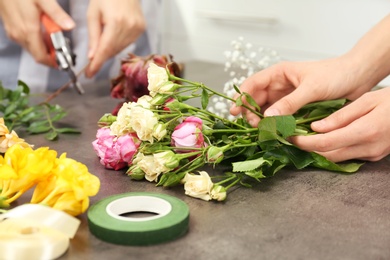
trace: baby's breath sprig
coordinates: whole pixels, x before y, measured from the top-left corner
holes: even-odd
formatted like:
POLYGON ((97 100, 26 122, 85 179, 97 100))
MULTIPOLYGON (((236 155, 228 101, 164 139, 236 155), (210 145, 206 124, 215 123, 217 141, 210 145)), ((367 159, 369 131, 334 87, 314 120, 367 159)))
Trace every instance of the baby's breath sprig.
MULTIPOLYGON (((240 86, 246 78, 261 70, 262 70, 282 60, 276 50, 264 47, 254 48, 252 44, 245 41, 243 37, 239 37, 238 39, 231 42, 232 50, 225 51, 224 54, 226 61, 224 65, 224 71, 228 73, 230 78, 224 85, 223 92, 227 96, 231 98, 237 93, 233 86, 240 86)), ((229 109, 232 103, 230 100, 219 96, 212 97, 212 103, 215 105, 208 107, 209 111, 230 120, 235 118, 229 113, 229 109)))

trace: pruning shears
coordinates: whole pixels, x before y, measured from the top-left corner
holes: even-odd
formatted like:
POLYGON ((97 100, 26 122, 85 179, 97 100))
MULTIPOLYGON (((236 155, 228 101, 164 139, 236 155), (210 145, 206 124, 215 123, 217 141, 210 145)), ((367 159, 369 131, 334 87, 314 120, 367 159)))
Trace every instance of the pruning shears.
POLYGON ((51 56, 58 69, 63 70, 67 72, 74 87, 78 92, 80 94, 84 94, 84 90, 77 78, 77 76, 74 70, 76 56, 70 46, 70 40, 66 37, 64 35, 60 27, 49 17, 45 14, 41 14, 41 22, 44 28, 45 32, 45 36, 47 40, 48 49, 51 56))

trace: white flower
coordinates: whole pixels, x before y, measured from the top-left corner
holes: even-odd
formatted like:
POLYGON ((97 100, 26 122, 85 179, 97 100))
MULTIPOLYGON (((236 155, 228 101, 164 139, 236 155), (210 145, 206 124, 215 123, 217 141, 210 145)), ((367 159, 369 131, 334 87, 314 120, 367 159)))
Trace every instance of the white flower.
POLYGON ((158 178, 162 171, 158 171, 158 170, 155 165, 155 160, 153 155, 145 155, 142 153, 138 153, 133 161, 133 165, 137 165, 145 174, 145 179, 151 182, 155 181, 156 183, 158 178))
POLYGON ((153 154, 155 165, 155 171, 157 171, 161 173, 165 173, 175 168, 179 165, 179 161, 176 159, 175 154, 174 152, 170 151, 166 151, 162 152, 153 154))
POLYGON ((189 173, 187 173, 183 179, 184 184, 185 194, 192 197, 201 199, 207 201, 211 200, 210 192, 214 185, 213 184, 210 177, 206 171, 199 171, 200 175, 196 175, 189 173))
POLYGON ((148 95, 144 95, 139 98, 138 97, 137 104, 143 107, 144 108, 149 109, 151 108, 151 104, 150 102, 152 99, 152 97, 148 95))
POLYGON ((152 93, 158 93, 158 91, 161 87, 163 85, 167 82, 168 82, 169 78, 168 74, 165 68, 159 66, 153 63, 150 63, 148 70, 147 76, 148 78, 148 89, 153 97, 152 93))
POLYGON ((132 108, 136 106, 136 102, 128 102, 123 104, 121 108, 119 109, 116 120, 110 127, 111 134, 119 137, 120 136, 130 133, 135 131, 131 128, 130 121, 130 119, 132 115, 132 108))
POLYGON ((158 120, 155 114, 151 111, 140 106, 136 106, 131 109, 131 116, 129 119, 129 124, 131 128, 132 129, 136 132, 139 139, 143 141, 148 141, 153 144, 153 131, 155 127, 158 123, 158 120))

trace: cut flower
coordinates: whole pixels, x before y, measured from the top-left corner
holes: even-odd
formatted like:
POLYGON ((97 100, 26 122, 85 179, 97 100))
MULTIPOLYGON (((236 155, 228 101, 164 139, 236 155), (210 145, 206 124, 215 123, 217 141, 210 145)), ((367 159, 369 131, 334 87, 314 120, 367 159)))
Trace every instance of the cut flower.
POLYGON ((240 98, 235 100, 200 83, 181 78, 170 72, 170 70, 150 63, 148 70, 149 93, 139 101, 126 102, 119 110, 118 115, 97 124, 106 127, 110 124, 110 133, 115 139, 125 134, 132 134, 141 141, 133 155, 132 160, 126 173, 134 180, 144 179, 157 183, 157 186, 170 187, 182 184, 187 195, 204 200, 224 201, 230 188, 237 185, 250 186, 264 178, 272 177, 286 166, 294 167, 299 170, 308 166, 338 172, 349 173, 356 172, 362 164, 355 163, 337 164, 316 153, 304 151, 287 141, 290 136, 302 134, 311 134, 310 123, 326 116, 345 105, 346 100, 336 100, 309 104, 291 116, 263 117, 258 106, 247 93, 243 93, 235 86, 240 98), (243 116, 229 120, 207 110, 210 98, 215 96, 222 98, 250 110, 261 118, 258 127, 252 127, 243 116), (210 174, 203 170, 204 166, 218 167, 219 163, 230 167, 221 175, 210 174), (192 99, 200 99, 201 107, 189 105, 185 101, 192 99), (245 105, 243 98, 251 105, 245 105))

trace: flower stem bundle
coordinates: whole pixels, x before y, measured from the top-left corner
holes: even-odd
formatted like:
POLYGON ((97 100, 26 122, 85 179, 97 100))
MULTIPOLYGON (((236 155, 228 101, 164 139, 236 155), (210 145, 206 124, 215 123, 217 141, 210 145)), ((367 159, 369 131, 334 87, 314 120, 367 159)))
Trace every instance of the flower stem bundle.
POLYGON ((183 184, 187 195, 205 200, 225 200, 228 190, 235 185, 251 186, 252 182, 273 176, 285 167, 293 167, 300 170, 309 166, 336 172, 347 173, 356 172, 361 165, 357 163, 337 164, 316 153, 304 151, 289 142, 288 138, 294 135, 311 134, 310 122, 325 117, 343 106, 347 100, 334 100, 309 104, 293 115, 287 116, 263 117, 259 106, 247 93, 243 93, 235 86, 239 98, 235 100, 201 83, 188 80, 174 75, 166 68, 150 62, 147 74, 149 95, 142 96, 135 102, 124 102, 116 116, 106 114, 100 119, 97 138, 93 143, 93 147, 100 158, 100 162, 108 168, 117 170, 127 168, 126 173, 135 180, 145 179, 159 186, 168 187, 183 184), (207 110, 210 99, 214 95, 244 107, 261 118, 258 127, 252 127, 244 117, 229 120, 207 110), (203 170, 208 164, 214 168, 223 165, 229 170, 219 176, 215 176, 203 170), (191 99, 201 100, 199 108, 185 102, 191 99))

